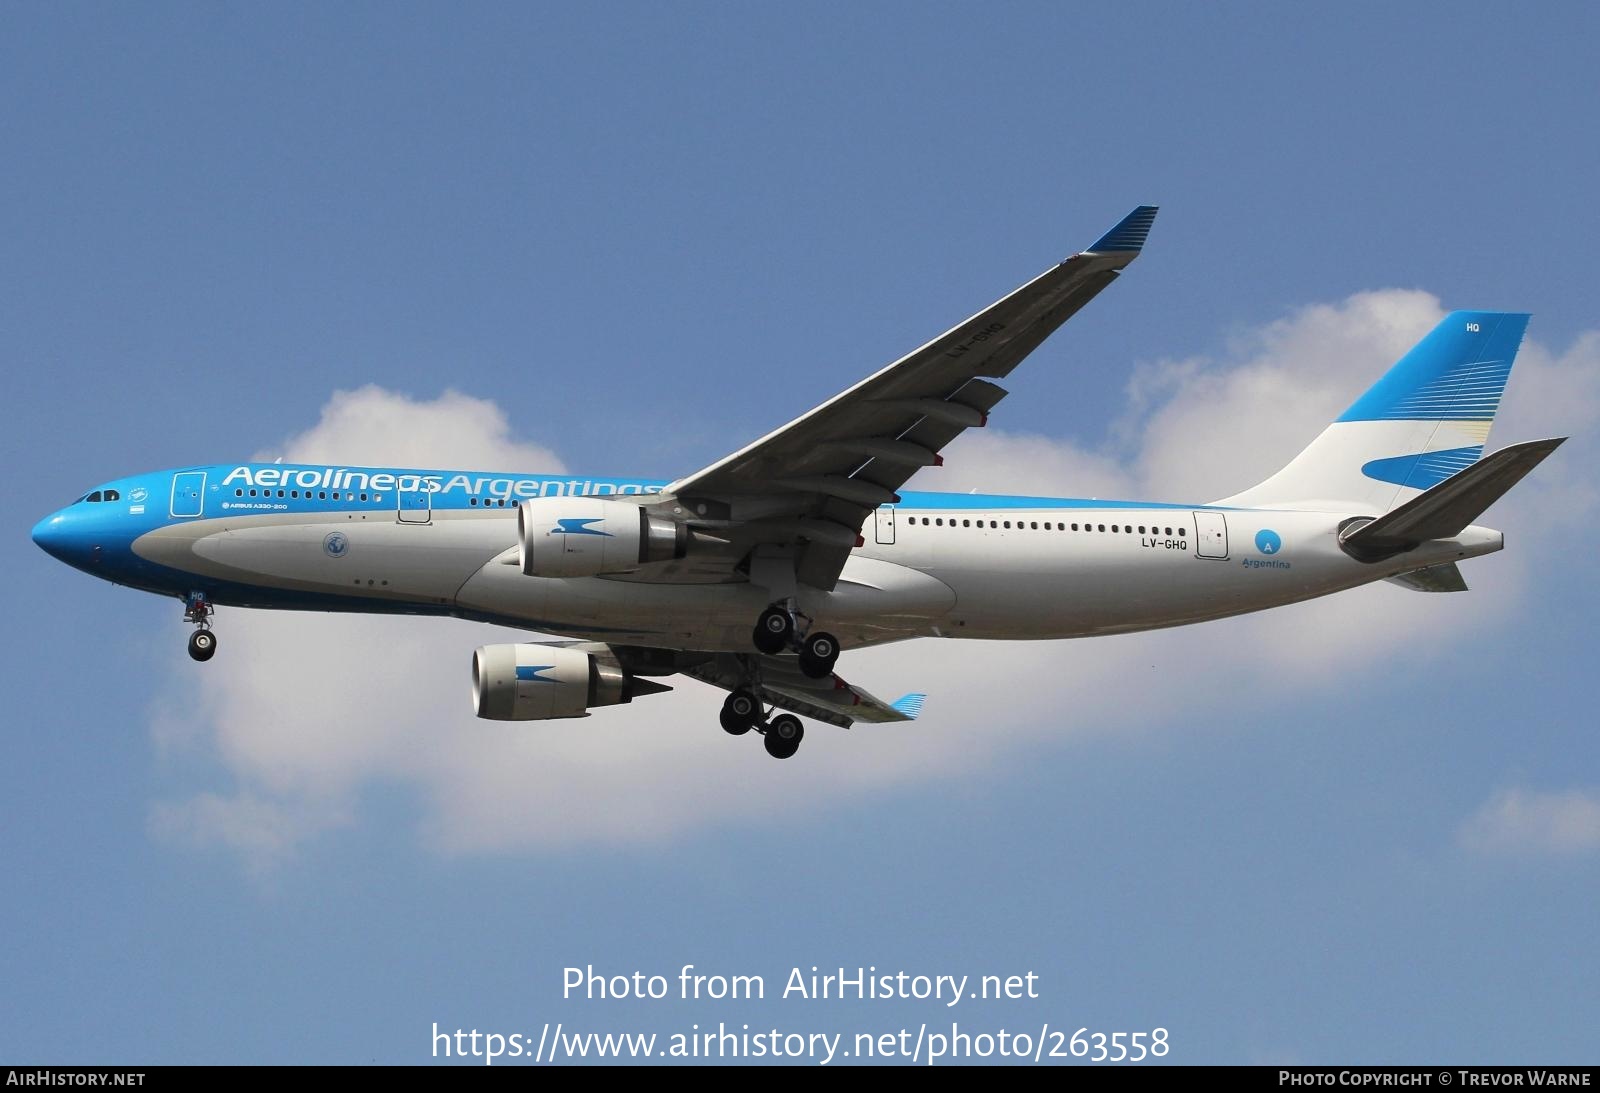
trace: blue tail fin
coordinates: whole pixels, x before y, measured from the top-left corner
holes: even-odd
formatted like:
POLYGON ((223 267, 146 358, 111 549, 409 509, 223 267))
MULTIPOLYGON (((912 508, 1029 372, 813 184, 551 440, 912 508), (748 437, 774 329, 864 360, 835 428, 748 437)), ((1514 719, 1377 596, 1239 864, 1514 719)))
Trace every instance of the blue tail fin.
POLYGON ((1448 315, 1285 468, 1256 487, 1227 499, 1224 503, 1251 507, 1340 508, 1385 512, 1475 462, 1481 455, 1529 318, 1527 314, 1459 310, 1448 315))
POLYGON ((1530 316, 1525 314, 1457 310, 1446 317, 1340 417, 1338 421, 1431 420, 1490 422, 1494 418, 1530 316))

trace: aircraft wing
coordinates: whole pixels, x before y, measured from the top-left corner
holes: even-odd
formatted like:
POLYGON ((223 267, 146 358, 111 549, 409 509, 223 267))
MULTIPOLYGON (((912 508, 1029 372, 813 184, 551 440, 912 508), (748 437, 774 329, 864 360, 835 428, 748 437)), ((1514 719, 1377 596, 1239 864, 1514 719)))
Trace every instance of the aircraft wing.
POLYGON ((988 413, 1008 392, 991 380, 1005 377, 1067 319, 1102 290, 1140 253, 1158 209, 1141 205, 1085 251, 1063 261, 955 327, 807 413, 723 459, 668 486, 662 497, 684 506, 712 534, 730 532, 741 547, 768 544, 795 549, 797 579, 814 587, 831 590, 870 513, 878 506, 897 502, 899 489, 919 467, 941 464, 941 449, 968 428, 985 425, 988 413))
POLYGON ((920 714, 925 695, 915 693, 906 695, 892 703, 886 702, 834 675, 821 679, 810 679, 800 672, 793 658, 755 655, 720 654, 712 659, 681 670, 685 674, 730 692, 743 684, 747 676, 741 660, 757 661, 759 683, 757 689, 764 702, 805 717, 847 728, 855 722, 882 723, 913 721, 920 714))

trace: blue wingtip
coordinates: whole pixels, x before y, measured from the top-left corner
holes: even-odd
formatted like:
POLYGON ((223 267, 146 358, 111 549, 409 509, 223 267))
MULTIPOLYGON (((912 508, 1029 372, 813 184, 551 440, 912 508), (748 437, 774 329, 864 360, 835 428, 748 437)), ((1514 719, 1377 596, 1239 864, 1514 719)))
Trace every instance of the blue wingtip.
POLYGON ((1088 252, 1137 252, 1142 250, 1158 210, 1157 206, 1139 206, 1114 227, 1088 248, 1088 252))
POLYGON ((892 708, 912 719, 917 718, 923 710, 926 694, 920 693, 908 693, 890 704, 892 708))

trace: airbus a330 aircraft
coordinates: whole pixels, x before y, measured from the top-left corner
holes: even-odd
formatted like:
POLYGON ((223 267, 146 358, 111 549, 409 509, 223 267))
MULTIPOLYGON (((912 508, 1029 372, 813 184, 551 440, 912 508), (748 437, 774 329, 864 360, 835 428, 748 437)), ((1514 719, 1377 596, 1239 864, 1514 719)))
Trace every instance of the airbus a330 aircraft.
POLYGON ((1472 522, 1562 442, 1553 438, 1481 454, 1529 317, 1481 310, 1452 312, 1283 470, 1243 493, 1201 504, 908 492, 901 487, 966 429, 982 427, 1006 393, 999 381, 1140 255, 1157 209, 1141 206, 1091 246, 850 389, 712 465, 674 481, 332 466, 224 463, 137 475, 103 484, 34 527, 33 540, 57 559, 111 582, 182 599, 194 660, 215 654, 214 606, 447 615, 568 636, 572 641, 482 646, 472 660, 475 713, 496 721, 566 718, 669 689, 653 679, 681 673, 727 690, 720 724, 734 736, 757 730, 772 757, 792 757, 804 736, 800 715, 838 726, 914 720, 923 695, 885 702, 834 673, 840 650, 918 637, 1049 639, 1118 633, 1200 622, 1300 601, 1383 579, 1427 593, 1465 590, 1456 562, 1502 549, 1502 534, 1472 522))

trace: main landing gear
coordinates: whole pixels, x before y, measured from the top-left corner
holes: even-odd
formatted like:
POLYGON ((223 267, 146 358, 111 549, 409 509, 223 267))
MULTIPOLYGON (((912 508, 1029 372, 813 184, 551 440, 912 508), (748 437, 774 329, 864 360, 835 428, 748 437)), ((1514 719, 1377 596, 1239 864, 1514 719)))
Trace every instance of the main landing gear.
POLYGON ((767 721, 762 715, 762 703, 754 691, 742 687, 730 693, 723 705, 720 717, 722 728, 731 735, 740 736, 756 728, 762 735, 765 749, 772 758, 787 759, 796 753, 804 736, 804 727, 798 718, 788 714, 781 714, 767 721))
POLYGON ((767 655, 779 655, 787 649, 798 651, 800 671, 809 678, 822 679, 831 675, 840 653, 839 643, 834 636, 825 632, 810 633, 799 630, 795 611, 786 604, 773 604, 760 615, 753 632, 752 641, 758 651, 767 655))
POLYGON ((186 609, 183 620, 197 627, 188 640, 188 653, 197 662, 209 661, 216 653, 217 639, 211 628, 211 619, 215 609, 201 592, 192 592, 185 600, 186 609))

